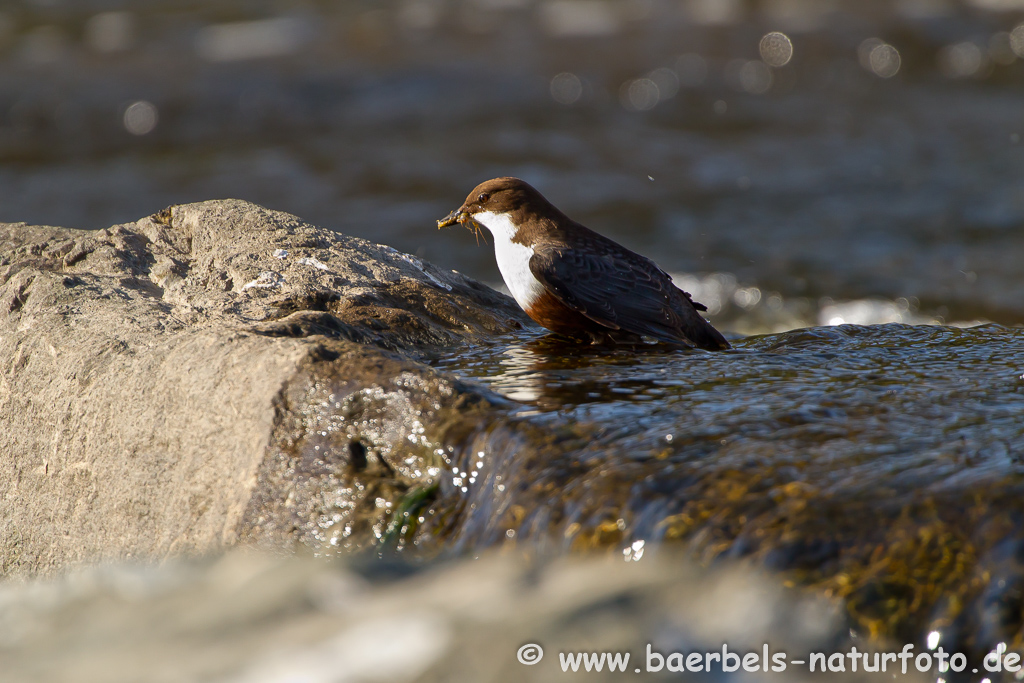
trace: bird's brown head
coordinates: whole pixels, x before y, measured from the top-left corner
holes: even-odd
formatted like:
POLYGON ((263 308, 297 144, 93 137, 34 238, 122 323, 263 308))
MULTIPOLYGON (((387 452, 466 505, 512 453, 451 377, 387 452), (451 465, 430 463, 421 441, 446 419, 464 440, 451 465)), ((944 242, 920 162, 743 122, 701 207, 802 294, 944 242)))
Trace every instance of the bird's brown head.
POLYGON ((537 190, 522 180, 512 177, 502 177, 483 182, 471 191, 463 204, 443 219, 438 220, 438 227, 443 228, 459 223, 471 222, 474 215, 483 212, 520 215, 526 212, 540 212, 557 211, 537 190))

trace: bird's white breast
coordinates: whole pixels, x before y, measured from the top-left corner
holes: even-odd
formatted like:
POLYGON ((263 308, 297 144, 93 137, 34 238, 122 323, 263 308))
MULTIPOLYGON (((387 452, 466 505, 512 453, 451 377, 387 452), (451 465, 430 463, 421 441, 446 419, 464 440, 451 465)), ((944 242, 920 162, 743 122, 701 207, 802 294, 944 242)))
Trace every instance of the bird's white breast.
POLYGON ((505 283, 513 297, 522 308, 527 309, 545 291, 543 286, 530 271, 529 262, 535 251, 532 247, 513 242, 512 238, 518 230, 506 213, 481 212, 474 215, 474 219, 488 229, 494 239, 495 255, 498 267, 505 283))

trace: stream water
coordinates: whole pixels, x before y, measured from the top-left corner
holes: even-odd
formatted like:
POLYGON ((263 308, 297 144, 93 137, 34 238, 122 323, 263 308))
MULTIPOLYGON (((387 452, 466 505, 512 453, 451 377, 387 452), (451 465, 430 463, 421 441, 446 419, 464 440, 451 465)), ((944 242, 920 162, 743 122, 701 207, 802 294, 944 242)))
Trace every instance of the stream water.
POLYGON ((628 562, 668 540, 686 543, 700 558, 749 557, 842 599, 863 631, 920 643, 934 630, 945 643, 983 653, 996 642, 1015 642, 1021 632, 1024 544, 1020 501, 1024 488, 1024 331, 994 324, 965 328, 900 324, 842 325, 733 339, 734 349, 724 352, 680 351, 653 346, 625 349, 582 347, 531 331, 434 362, 436 367, 482 384, 522 404, 512 416, 563 431, 574 428, 560 455, 531 457, 506 444, 461 459, 453 491, 473 472, 464 520, 447 541, 456 547, 474 548, 520 540, 560 551, 620 547, 628 562))

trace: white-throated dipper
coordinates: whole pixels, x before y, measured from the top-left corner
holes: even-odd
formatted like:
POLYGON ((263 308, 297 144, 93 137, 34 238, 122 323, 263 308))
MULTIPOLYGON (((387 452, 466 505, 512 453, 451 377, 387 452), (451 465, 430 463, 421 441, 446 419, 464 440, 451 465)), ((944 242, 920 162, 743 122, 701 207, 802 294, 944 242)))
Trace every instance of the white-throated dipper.
POLYGON ((645 336, 669 343, 714 350, 730 348, 725 338, 698 313, 707 309, 673 284, 670 276, 650 260, 571 220, 529 184, 515 177, 492 178, 476 187, 458 209, 437 222, 440 229, 460 222, 475 230, 481 224, 493 234, 497 265, 511 294, 530 317, 545 328, 560 334, 594 342, 635 341, 645 336))

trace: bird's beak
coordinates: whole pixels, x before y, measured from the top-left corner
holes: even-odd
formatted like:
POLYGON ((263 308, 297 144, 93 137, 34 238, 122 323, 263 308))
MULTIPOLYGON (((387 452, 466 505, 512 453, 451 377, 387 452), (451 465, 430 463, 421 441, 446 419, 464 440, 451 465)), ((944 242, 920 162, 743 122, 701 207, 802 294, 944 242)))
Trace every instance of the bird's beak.
POLYGON ((438 227, 439 229, 449 227, 457 223, 462 223, 470 218, 470 214, 462 206, 449 214, 445 218, 437 220, 438 227))

